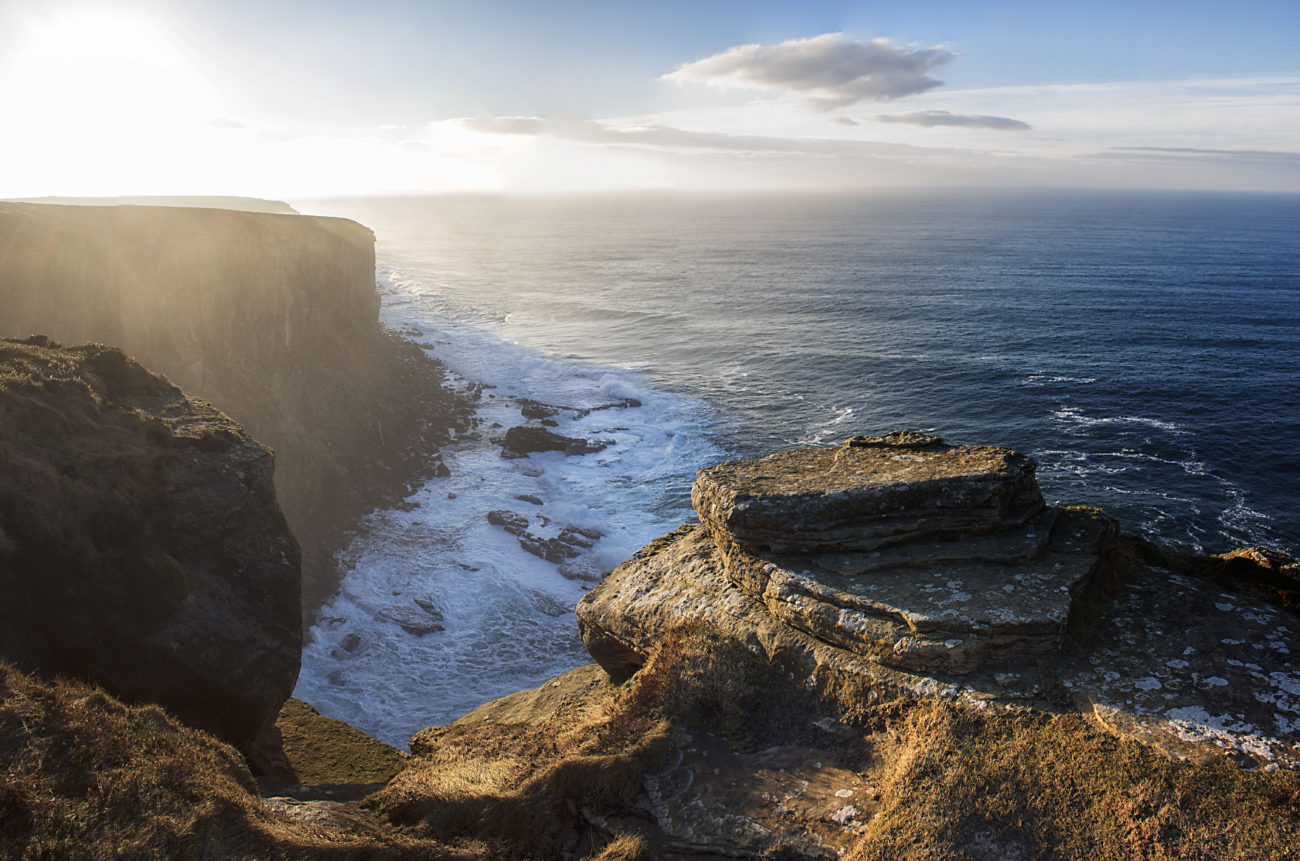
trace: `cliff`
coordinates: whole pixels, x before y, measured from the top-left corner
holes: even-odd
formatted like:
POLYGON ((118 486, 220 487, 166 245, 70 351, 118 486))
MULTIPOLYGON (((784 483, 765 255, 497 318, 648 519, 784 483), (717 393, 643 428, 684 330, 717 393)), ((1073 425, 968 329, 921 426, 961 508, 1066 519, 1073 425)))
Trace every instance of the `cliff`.
POLYGON ((310 610, 336 587, 332 554, 356 519, 380 502, 400 498, 415 471, 427 467, 447 428, 463 420, 465 409, 441 386, 441 367, 379 325, 372 232, 344 219, 195 208, 127 206, 89 207, 0 203, 0 336, 21 337, 39 333, 66 343, 96 341, 117 346, 187 390, 212 402, 276 452, 275 486, 283 512, 303 548, 303 605, 310 610))
POLYGON ((242 211, 287 214, 297 214, 296 210, 285 202, 238 196, 129 196, 107 197, 56 197, 18 198, 5 200, 0 203, 26 203, 87 206, 116 206, 123 205, 183 207, 192 208, 214 208, 242 211))
POLYGON ((368 803, 396 823, 427 837, 479 836, 562 858, 615 849, 636 858, 901 858, 1289 857, 1300 830, 1300 674, 1291 657, 1300 647, 1296 617, 1260 595, 1286 600, 1295 565, 1239 553, 1232 559, 1179 560, 1125 536, 1099 511, 1046 506, 1030 458, 1005 448, 949 445, 933 436, 903 432, 702 469, 691 494, 702 524, 665 535, 605 577, 577 606, 580 633, 608 680, 585 668, 415 735, 410 765, 368 803), (1259 568, 1224 592, 1225 573, 1259 568))

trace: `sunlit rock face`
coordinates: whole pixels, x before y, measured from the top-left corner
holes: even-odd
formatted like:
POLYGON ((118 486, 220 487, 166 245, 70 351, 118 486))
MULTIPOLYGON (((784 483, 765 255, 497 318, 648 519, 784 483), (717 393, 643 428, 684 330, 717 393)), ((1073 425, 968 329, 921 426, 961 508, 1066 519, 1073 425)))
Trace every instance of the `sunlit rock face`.
POLYGON ((1004 448, 946 445, 938 438, 915 433, 900 433, 878 438, 854 437, 835 449, 795 449, 758 460, 727 463, 701 471, 691 496, 717 547, 722 567, 731 584, 763 604, 774 618, 825 642, 899 668, 967 672, 992 657, 1005 658, 1056 650, 1061 645, 1075 600, 1085 592, 1097 570, 1104 522, 1046 508, 1034 478, 1034 463, 1027 457, 1004 448))
POLYGON ((122 699, 161 703, 184 721, 244 745, 273 719, 296 683, 301 649, 299 550, 274 499, 271 453, 210 404, 192 398, 115 349, 97 345, 64 348, 42 337, 21 341, 0 340, 0 636, 0 655, 28 670, 92 679, 122 699))
POLYGON ((857 437, 834 449, 792 449, 757 460, 729 462, 700 471, 691 498, 702 522, 713 532, 746 546, 778 552, 869 551, 933 536, 971 535, 999 531, 1022 524, 1045 507, 1034 479, 1035 464, 1028 458, 1011 450, 984 446, 949 446, 937 437, 904 431, 879 438, 857 437))
POLYGON ((865 689, 876 697, 939 697, 986 707, 1002 704, 1084 712, 1114 731, 1182 756, 1231 756, 1246 765, 1300 767, 1300 675, 1290 658, 1300 647, 1300 626, 1268 604, 1141 561, 1110 519, 1093 511, 1046 507, 1034 481, 1032 460, 1003 448, 946 445, 935 437, 901 432, 878 438, 855 438, 835 448, 796 450, 701 470, 692 495, 703 525, 685 527, 650 544, 608 576, 577 605, 578 626, 590 654, 616 679, 635 673, 681 625, 703 629, 709 637, 742 645, 785 669, 793 684, 835 699, 865 689))

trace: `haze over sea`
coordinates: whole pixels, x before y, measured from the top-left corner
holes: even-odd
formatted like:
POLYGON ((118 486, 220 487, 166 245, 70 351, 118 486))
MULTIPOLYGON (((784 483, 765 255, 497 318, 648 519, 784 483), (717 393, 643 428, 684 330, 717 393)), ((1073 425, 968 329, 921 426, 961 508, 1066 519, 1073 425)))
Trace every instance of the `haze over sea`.
POLYGON ((1126 528, 1179 548, 1217 552, 1248 544, 1300 552, 1300 196, 1226 193, 896 191, 854 195, 652 194, 569 197, 402 197, 298 202, 300 211, 351 217, 376 230, 385 320, 426 346, 468 384, 486 383, 479 431, 446 452, 452 476, 433 480, 411 499, 419 508, 376 513, 346 555, 345 585, 311 633, 297 695, 399 746, 419 729, 586 661, 570 609, 584 589, 485 520, 487 510, 508 509, 530 517, 539 536, 571 524, 605 533, 577 564, 592 573, 612 567, 653 537, 693 518, 688 496, 694 470, 715 461, 905 428, 927 430, 953 442, 1009 445, 1034 457, 1049 502, 1101 506, 1126 528), (636 401, 641 406, 559 414, 559 433, 615 441, 600 454, 503 460, 491 439, 522 420, 516 397, 579 409, 636 401), (381 614, 417 599, 437 607, 448 630, 417 637, 381 614))

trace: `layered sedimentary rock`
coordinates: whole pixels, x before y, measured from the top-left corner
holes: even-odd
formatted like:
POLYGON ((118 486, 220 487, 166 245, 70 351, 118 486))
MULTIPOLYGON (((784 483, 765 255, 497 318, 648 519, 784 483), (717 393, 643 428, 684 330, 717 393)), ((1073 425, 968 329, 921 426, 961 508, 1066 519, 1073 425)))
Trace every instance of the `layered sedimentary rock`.
POLYGON ((1300 627, 1269 604, 1142 561, 1141 542, 1118 535, 1113 522, 1094 511, 1045 507, 1033 480, 1033 462, 1005 449, 945 445, 922 435, 896 434, 881 438, 851 440, 838 448, 795 451, 701 471, 693 495, 703 525, 685 527, 652 543, 608 576, 577 605, 578 628, 591 655, 617 679, 634 673, 684 626, 767 657, 799 687, 838 701, 850 690, 876 697, 938 698, 975 704, 1033 705, 1086 714, 1121 735, 1137 738, 1183 758, 1227 754, 1252 765, 1300 767, 1300 672, 1290 658, 1300 647, 1300 627))
POLYGON ((983 446, 948 446, 939 438, 909 431, 878 438, 855 437, 834 449, 793 449, 753 461, 730 462, 700 471, 691 495, 699 517, 715 534, 746 546, 777 552, 803 553, 839 551, 863 552, 934 536, 962 536, 997 532, 1022 523, 1043 509, 1044 502, 1034 480, 1034 462, 1012 450, 983 446))
POLYGON ((62 348, 42 337, 21 341, 0 341, 0 596, 0 655, 29 670, 93 679, 120 698, 161 703, 185 721, 243 746, 272 720, 296 683, 301 649, 299 550, 276 503, 272 482, 272 455, 226 416, 141 367, 118 350, 97 345, 62 348))
POLYGON ((838 647, 902 669, 967 672, 987 660, 1052 651, 1060 647, 1072 609, 1096 574, 1105 524, 1092 518, 1047 509, 1034 479, 1034 463, 1016 451, 984 446, 950 446, 935 437, 903 432, 880 438, 855 438, 834 449, 794 449, 754 461, 731 462, 700 471, 691 498, 716 545, 725 576, 742 592, 762 602, 775 619, 838 647))
POLYGON ((304 549, 304 603, 312 608, 335 588, 332 556, 341 534, 386 496, 400 499, 415 464, 425 462, 445 437, 445 426, 463 422, 465 409, 441 388, 441 369, 413 345, 380 328, 374 273, 374 237, 369 229, 345 219, 196 208, 147 206, 72 206, 0 203, 0 336, 46 335, 64 343, 99 342, 116 346, 230 415, 276 454, 275 485, 287 519, 304 549))

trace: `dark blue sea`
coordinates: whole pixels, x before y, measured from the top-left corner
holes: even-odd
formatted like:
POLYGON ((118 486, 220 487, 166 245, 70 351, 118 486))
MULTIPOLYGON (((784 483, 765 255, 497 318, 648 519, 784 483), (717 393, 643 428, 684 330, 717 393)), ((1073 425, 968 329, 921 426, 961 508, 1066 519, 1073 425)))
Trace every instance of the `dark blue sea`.
POLYGON ((587 564, 605 569, 690 515, 688 493, 694 470, 718 460, 905 428, 926 430, 953 442, 1006 445, 1034 456, 1043 493, 1054 503, 1099 505, 1131 530, 1178 548, 1216 552, 1247 544, 1300 553, 1300 196, 1195 193, 894 191, 857 195, 636 195, 553 198, 406 197, 298 202, 300 211, 352 217, 376 231, 386 321, 423 344, 469 384, 486 382, 482 432, 449 451, 453 475, 422 488, 414 512, 377 512, 343 561, 352 570, 305 652, 300 697, 391 740, 583 661, 568 609, 583 589, 482 520, 487 509, 519 507, 518 494, 547 500, 533 517, 603 530, 587 564), (488 427, 519 422, 516 397, 584 408, 635 398, 642 406, 572 415, 558 430, 617 442, 598 455, 500 460, 488 427), (414 637, 386 622, 382 611, 413 596, 434 601, 449 622, 443 634, 414 637), (381 704, 365 704, 367 686, 414 674, 420 680, 381 704), (336 644, 353 631, 367 643, 356 653, 340 652, 336 644))

